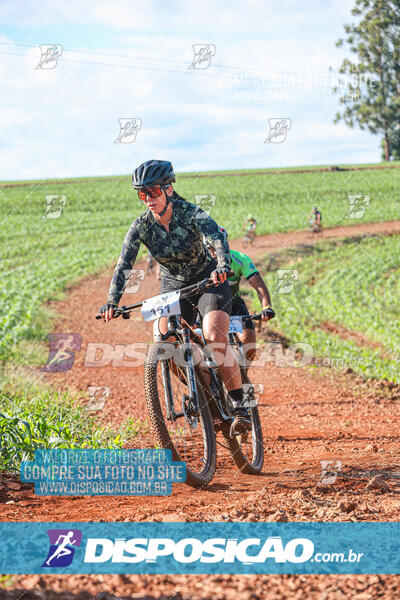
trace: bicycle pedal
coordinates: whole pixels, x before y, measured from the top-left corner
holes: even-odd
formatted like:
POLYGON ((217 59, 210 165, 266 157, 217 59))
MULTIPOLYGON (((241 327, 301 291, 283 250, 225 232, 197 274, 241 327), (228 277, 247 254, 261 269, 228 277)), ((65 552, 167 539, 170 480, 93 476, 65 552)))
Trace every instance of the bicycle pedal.
POLYGON ((232 422, 230 429, 230 431, 229 436, 232 438, 236 437, 238 439, 239 443, 244 443, 239 440, 244 436, 248 436, 248 431, 244 432, 235 432, 233 429, 233 424, 232 422))

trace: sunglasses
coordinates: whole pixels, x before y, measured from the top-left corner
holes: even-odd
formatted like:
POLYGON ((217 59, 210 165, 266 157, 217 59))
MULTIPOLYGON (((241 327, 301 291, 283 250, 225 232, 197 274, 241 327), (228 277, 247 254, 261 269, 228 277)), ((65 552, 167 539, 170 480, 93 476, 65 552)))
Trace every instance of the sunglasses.
POLYGON ((148 196, 153 199, 157 198, 157 197, 161 196, 162 192, 162 190, 169 186, 152 186, 147 188, 143 188, 137 191, 140 200, 145 201, 147 197, 148 196))

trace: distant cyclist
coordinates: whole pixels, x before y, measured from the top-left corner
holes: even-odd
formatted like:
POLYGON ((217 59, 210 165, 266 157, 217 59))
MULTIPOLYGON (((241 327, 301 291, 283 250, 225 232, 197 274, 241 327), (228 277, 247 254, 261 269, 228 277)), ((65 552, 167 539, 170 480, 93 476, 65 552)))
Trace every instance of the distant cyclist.
MULTIPOLYGON (((267 287, 263 279, 251 259, 244 253, 230 249, 231 261, 231 269, 235 274, 227 279, 231 288, 232 298, 232 309, 231 316, 238 315, 250 315, 245 302, 241 296, 239 285, 242 278, 246 278, 250 284, 256 291, 262 307, 262 315, 261 320, 266 321, 272 319, 275 315, 271 305, 271 298, 267 287)), ((249 344, 249 348, 246 353, 246 357, 250 363, 255 358, 255 348, 256 336, 253 320, 243 320, 243 333, 237 334, 243 344, 249 344)), ((228 234, 224 227, 219 227, 224 234, 228 239, 228 234)), ((212 254, 214 248, 210 247, 212 254)))
POLYGON ((321 213, 318 209, 317 207, 313 207, 313 208, 308 218, 308 220, 310 223, 310 228, 312 232, 320 232, 322 229, 322 217, 321 213))
POLYGON ((255 232, 257 226, 257 222, 255 218, 250 214, 248 214, 246 218, 242 227, 242 229, 245 229, 245 227, 247 231, 255 232))
POLYGON ((243 224, 242 229, 247 229, 242 243, 243 247, 247 247, 248 244, 253 245, 255 237, 255 233, 257 226, 257 222, 255 218, 249 213, 243 224))
MULTIPOLYGON (((214 343, 223 344, 226 359, 218 367, 234 409, 234 418, 231 428, 232 434, 240 434, 252 429, 252 423, 247 408, 243 406, 244 396, 239 366, 235 353, 229 344, 229 316, 231 312, 232 298, 227 278, 231 261, 228 242, 215 221, 202 209, 179 196, 171 185, 176 179, 172 165, 169 161, 149 160, 137 167, 132 174, 132 184, 146 208, 133 222, 125 238, 119 259, 112 278, 107 303, 101 307, 100 313, 106 322, 113 318, 114 310, 118 305, 126 285, 126 272, 132 269, 142 243, 147 247, 153 257, 161 266, 161 291, 168 292, 182 288, 210 277, 215 285, 189 299, 180 299, 182 316, 190 325, 193 320, 196 307, 202 318, 202 329, 207 344, 214 343), (204 243, 204 238, 213 241, 216 258, 212 257, 204 243)), ((162 316, 157 324, 161 334, 167 331, 167 318, 162 316)))

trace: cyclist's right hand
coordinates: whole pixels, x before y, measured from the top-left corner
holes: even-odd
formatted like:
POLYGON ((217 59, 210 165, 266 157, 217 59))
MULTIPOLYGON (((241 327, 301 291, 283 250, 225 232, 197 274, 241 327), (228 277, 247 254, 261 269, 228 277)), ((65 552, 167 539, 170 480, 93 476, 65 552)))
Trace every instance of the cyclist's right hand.
POLYGON ((118 307, 117 306, 110 303, 105 303, 107 304, 102 305, 99 311, 100 315, 104 319, 106 323, 114 317, 114 309, 118 307))

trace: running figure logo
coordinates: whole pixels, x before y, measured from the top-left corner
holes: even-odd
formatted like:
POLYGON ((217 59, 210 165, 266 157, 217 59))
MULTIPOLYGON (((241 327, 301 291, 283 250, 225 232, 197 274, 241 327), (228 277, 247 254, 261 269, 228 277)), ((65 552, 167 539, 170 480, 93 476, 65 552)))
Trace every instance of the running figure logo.
POLYGON ((197 211, 194 215, 196 218, 203 219, 207 218, 210 214, 211 210, 215 204, 216 200, 216 196, 212 194, 195 194, 194 197, 194 203, 197 207, 202 209, 201 211, 197 211))
POLYGON ((49 535, 50 546, 47 557, 41 567, 65 567, 71 564, 74 556, 75 548, 80 546, 82 537, 82 533, 80 530, 68 529, 52 529, 47 531, 48 537, 49 535))
POLYGON ((274 293, 289 293, 292 291, 295 284, 299 277, 299 272, 296 270, 292 270, 278 269, 277 271, 278 277, 278 281, 276 289, 275 288, 274 293))
POLYGON ((127 269, 129 270, 124 270, 124 274, 126 283, 126 286, 123 293, 136 293, 139 291, 141 284, 145 277, 145 269, 131 269, 133 270, 127 269))
POLYGON ((283 143, 286 139, 287 134, 291 127, 291 119, 287 118, 272 118, 268 120, 269 128, 269 132, 267 137, 264 143, 283 143))
POLYGON ((39 45, 41 53, 41 57, 39 63, 36 67, 36 69, 53 69, 57 66, 58 60, 62 53, 63 47, 59 44, 47 44, 45 45, 39 45))
POLYGON ((326 485, 330 485, 336 482, 337 477, 342 468, 342 462, 339 460, 321 460, 321 472, 320 483, 326 485))
POLYGON ((45 213, 42 218, 58 218, 61 216, 63 209, 66 205, 67 199, 66 195, 45 195, 46 203, 46 208, 45 213))
POLYGON ((357 194, 348 196, 349 202, 349 208, 345 218, 349 219, 359 219, 363 217, 367 207, 370 201, 370 197, 368 195, 357 194))
POLYGON ((141 129, 142 125, 142 120, 138 118, 120 118, 118 120, 120 127, 120 131, 117 138, 114 143, 132 143, 136 140, 137 132, 141 129))
POLYGON ((106 399, 110 396, 110 388, 107 386, 88 386, 89 401, 87 405, 87 410, 95 411, 103 409, 105 404, 106 399))
POLYGON ((48 360, 41 370, 43 372, 63 372, 71 369, 73 365, 75 357, 75 351, 79 351, 81 349, 82 341, 82 336, 79 334, 67 333, 50 333, 48 336, 50 347, 48 360))
POLYGON ((194 53, 194 57, 191 65, 187 68, 192 69, 206 69, 209 67, 211 60, 215 55, 216 51, 216 46, 213 44, 193 44, 192 46, 194 53))

